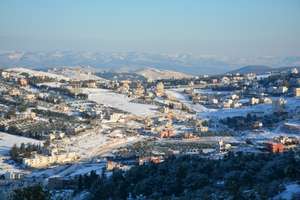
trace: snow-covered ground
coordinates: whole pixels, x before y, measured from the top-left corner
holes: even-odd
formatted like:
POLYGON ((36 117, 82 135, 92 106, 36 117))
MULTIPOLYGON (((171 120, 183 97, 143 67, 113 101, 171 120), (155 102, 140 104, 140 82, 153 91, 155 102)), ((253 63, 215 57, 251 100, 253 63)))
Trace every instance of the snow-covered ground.
POLYGON ((227 108, 217 109, 212 112, 201 112, 197 115, 203 118, 216 118, 220 119, 228 117, 241 116, 246 116, 248 113, 253 112, 262 112, 262 111, 267 114, 272 112, 272 105, 268 104, 260 104, 258 105, 250 106, 246 107, 236 108, 225 109, 227 108))
POLYGON ((235 143, 240 142, 239 138, 234 137, 230 136, 209 136, 205 137, 201 137, 193 139, 183 139, 179 140, 173 139, 159 139, 158 142, 165 143, 178 143, 176 144, 185 143, 192 143, 190 142, 199 143, 210 143, 215 144, 221 140, 223 140, 225 142, 231 143, 235 143))
POLYGON ((88 80, 96 80, 107 81, 107 80, 100 77, 96 76, 90 72, 82 69, 74 68, 64 68, 64 67, 60 70, 56 70, 50 71, 51 73, 64 76, 64 77, 68 77, 70 79, 79 81, 88 80))
POLYGON ((291 200, 296 199, 300 197, 300 185, 296 183, 293 183, 285 185, 285 190, 273 198, 273 200, 291 200), (298 195, 297 197, 295 196, 298 195))
POLYGON ((104 145, 107 142, 108 138, 101 133, 93 132, 95 131, 90 131, 89 133, 85 133, 81 135, 68 138, 67 138, 62 141, 58 143, 59 147, 69 152, 75 152, 82 158, 89 158, 93 156, 93 152, 97 149, 104 145))
MULTIPOLYGON (((173 89, 171 90, 167 90, 166 93, 174 97, 178 100, 191 108, 195 111, 196 111, 198 116, 202 118, 216 118, 221 119, 227 117, 240 116, 244 116, 251 112, 262 112, 262 111, 267 114, 272 112, 272 104, 259 104, 257 105, 238 108, 224 109, 210 109, 205 107, 205 106, 198 104, 193 104, 192 101, 187 98, 187 94, 186 96, 181 89, 173 89)), ((300 106, 300 99, 291 97, 290 98, 286 98, 287 102, 286 106, 288 111, 292 111, 296 109, 296 107, 300 106)), ((275 99, 277 98, 273 98, 273 100, 275 99)))
MULTIPOLYGON (((244 116, 251 112, 264 112, 265 114, 269 114, 273 112, 273 109, 272 104, 258 104, 258 105, 243 107, 239 108, 223 109, 217 109, 213 111, 215 112, 200 112, 197 114, 201 117, 206 118, 216 118, 221 119, 227 117, 240 116, 244 116)), ((290 112, 294 111, 299 105, 300 107, 300 99, 291 97, 292 98, 285 98, 287 101, 286 106, 286 110, 290 112)), ((273 100, 277 98, 272 98, 273 100)))
POLYGON ((243 138, 247 138, 258 141, 265 141, 272 140, 274 137, 279 136, 290 136, 295 137, 299 139, 300 139, 300 135, 299 134, 295 134, 284 132, 285 131, 275 130, 270 131, 268 130, 262 130, 258 132, 251 131, 247 131, 243 132, 243 138))
POLYGON ((195 89, 194 92, 196 93, 210 95, 210 94, 221 95, 229 95, 233 93, 232 91, 216 91, 209 89, 195 89))
POLYGON ((63 84, 64 83, 56 82, 45 82, 37 84, 39 86, 43 85, 44 86, 48 86, 52 88, 60 88, 63 84))
POLYGON ((18 146, 22 143, 29 143, 36 144, 40 144, 43 142, 41 141, 40 141, 24 137, 18 136, 13 135, 2 132, 0 132, 0 174, 1 174, 7 171, 18 171, 15 167, 15 166, 8 164, 3 161, 7 158, 8 158, 9 152, 9 151, 14 144, 18 145, 18 146))
POLYGON ((15 72, 20 73, 24 72, 30 74, 30 75, 39 76, 46 76, 60 80, 69 80, 69 78, 64 76, 51 73, 40 71, 30 69, 19 67, 15 68, 11 68, 7 69, 7 71, 11 71, 15 72))
POLYGON ((25 143, 40 144, 43 142, 41 141, 32 139, 20 136, 17 136, 2 132, 0 132, 0 155, 7 155, 11 147, 15 144, 19 146, 21 143, 25 143))
POLYGON ((193 104, 193 102, 192 101, 188 99, 187 95, 185 95, 181 89, 169 89, 171 90, 166 90, 167 95, 171 96, 175 98, 179 101, 183 103, 187 106, 193 110, 198 113, 203 112, 208 112, 208 113, 216 111, 216 109, 210 109, 205 107, 205 106, 198 104, 193 104))
MULTIPOLYGON (((193 104, 192 101, 187 98, 187 94, 186 96, 182 91, 177 89, 172 89, 174 90, 167 90, 166 92, 167 94, 172 96, 192 109, 197 112, 197 115, 202 118, 217 118, 221 119, 221 118, 237 116, 245 115, 250 112, 257 111, 266 111, 266 112, 271 110, 271 105, 262 104, 249 107, 238 108, 226 109, 210 109, 205 107, 205 106, 198 104, 193 104)), ((210 92, 214 92, 212 91, 207 91, 210 92)))
MULTIPOLYGON (((165 92, 191 108, 197 112, 197 116, 201 118, 207 118, 216 120, 217 119, 221 119, 226 117, 241 116, 245 116, 251 112, 264 112, 265 114, 269 114, 273 112, 272 104, 260 104, 252 106, 248 106, 239 108, 223 109, 208 109, 203 106, 199 104, 194 104, 188 99, 187 95, 183 93, 183 90, 179 89, 172 89, 165 92)), ((299 133, 292 133, 289 131, 281 128, 282 123, 274 130, 261 130, 260 132, 250 131, 246 131, 242 133, 239 136, 233 137, 237 140, 242 141, 248 138, 260 142, 271 140, 275 137, 280 135, 283 136, 292 136, 300 138, 299 133)), ((287 102, 286 107, 287 111, 291 112, 295 111, 298 106, 300 106, 300 99, 291 97, 290 98, 286 98, 287 102)), ((220 138, 215 138, 211 137, 216 141, 220 139, 220 138)), ((212 138, 204 138, 207 140, 212 138)), ((234 142, 232 140, 226 142, 234 142)), ((273 100, 277 98, 279 97, 274 97, 273 100)), ((198 142, 204 142, 203 140, 198 142)))
POLYGON ((83 92, 89 94, 89 100, 95 101, 96 102, 100 104, 103 104, 107 106, 115 108, 134 114, 138 116, 146 116, 155 114, 157 107, 153 105, 142 104, 130 102, 132 99, 122 94, 114 93, 113 91, 104 89, 97 89, 83 88, 83 92))
POLYGON ((90 172, 93 170, 100 174, 102 170, 106 163, 102 161, 100 162, 94 162, 96 157, 100 157, 117 149, 124 146, 143 140, 144 138, 140 136, 135 136, 123 138, 116 138, 112 139, 98 131, 92 131, 89 133, 83 134, 79 136, 75 136, 66 141, 67 140, 61 141, 58 145, 59 147, 63 147, 66 151, 75 152, 79 155, 81 159, 76 163, 71 164, 54 166, 46 169, 33 170, 29 177, 42 177, 46 178, 58 176, 63 177, 72 177, 81 174, 85 174, 90 172))
POLYGON ((34 170, 30 176, 28 177, 42 177, 46 178, 55 177, 63 177, 65 178, 72 177, 82 174, 80 175, 91 173, 89 172, 94 171, 98 174, 101 174, 102 170, 106 165, 107 164, 103 161, 104 162, 94 163, 77 163, 57 166, 46 169, 38 170, 34 170))
POLYGON ((119 138, 110 138, 111 133, 104 135, 103 132, 110 132, 110 129, 106 130, 102 128, 95 129, 89 130, 82 134, 70 137, 57 142, 58 148, 63 149, 68 152, 76 152, 80 156, 81 160, 86 160, 84 161, 90 160, 97 156, 100 156, 106 153, 110 153, 118 148, 143 140, 143 137, 139 136, 135 136, 119 138))
MULTIPOLYGON (((121 147, 143 140, 144 138, 140 136, 134 136, 122 138, 110 138, 98 131, 94 130, 92 131, 78 136, 74 136, 68 139, 62 140, 58 142, 58 148, 62 148, 68 152, 76 152, 80 156, 81 160, 77 163, 70 164, 64 165, 53 166, 46 169, 33 170, 30 176, 41 177, 47 177, 58 176, 69 177, 78 175, 88 173, 93 170, 97 172, 97 173, 101 173, 102 168, 105 167, 104 163, 94 163, 94 158, 111 152, 121 147)), ((23 169, 22 170, 17 168, 13 165, 6 163, 5 160, 9 158, 8 155, 10 149, 14 144, 19 145, 23 142, 24 143, 29 143, 40 144, 43 142, 23 137, 11 135, 6 133, 0 132, 0 175, 8 171, 12 172, 13 171, 18 172, 16 171, 30 172, 23 169)))

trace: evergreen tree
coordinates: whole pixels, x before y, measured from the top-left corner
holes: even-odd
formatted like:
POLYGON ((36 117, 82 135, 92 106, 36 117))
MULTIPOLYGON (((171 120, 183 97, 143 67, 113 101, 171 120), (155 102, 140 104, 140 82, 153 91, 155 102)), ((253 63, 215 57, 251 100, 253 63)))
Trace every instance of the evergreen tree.
POLYGON ((50 197, 49 192, 43 189, 40 185, 35 185, 37 186, 32 186, 20 189, 18 189, 14 190, 11 199, 14 200, 46 200, 50 199, 50 197))

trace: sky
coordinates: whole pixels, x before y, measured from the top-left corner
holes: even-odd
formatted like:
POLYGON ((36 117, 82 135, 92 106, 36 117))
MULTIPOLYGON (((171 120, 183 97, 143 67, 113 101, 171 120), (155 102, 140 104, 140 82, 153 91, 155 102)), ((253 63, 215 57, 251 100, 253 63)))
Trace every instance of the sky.
POLYGON ((0 0, 0 50, 48 51, 59 50, 92 51, 122 51, 127 52, 134 51, 162 53, 190 53, 202 55, 241 56, 277 56, 300 55, 300 0, 147 0, 42 0, 0 0))

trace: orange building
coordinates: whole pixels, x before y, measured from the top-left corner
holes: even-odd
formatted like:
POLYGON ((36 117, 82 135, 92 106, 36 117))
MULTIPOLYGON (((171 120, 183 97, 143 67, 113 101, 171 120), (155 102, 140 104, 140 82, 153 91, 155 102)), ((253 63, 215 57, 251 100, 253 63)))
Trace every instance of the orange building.
POLYGON ((160 163, 164 161, 163 157, 161 156, 148 156, 150 157, 145 157, 139 158, 139 165, 143 165, 149 163, 159 164, 160 163))
POLYGON ((174 135, 174 131, 171 129, 165 129, 160 132, 160 137, 163 138, 168 138, 174 135))
POLYGON ((275 153, 281 153, 283 152, 285 147, 284 146, 283 144, 279 143, 269 142, 271 143, 267 143, 267 148, 270 152, 275 153))

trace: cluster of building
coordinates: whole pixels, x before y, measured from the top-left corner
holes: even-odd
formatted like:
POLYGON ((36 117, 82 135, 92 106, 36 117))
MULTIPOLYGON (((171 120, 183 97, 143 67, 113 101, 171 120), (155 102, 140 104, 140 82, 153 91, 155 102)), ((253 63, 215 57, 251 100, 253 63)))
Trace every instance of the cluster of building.
POLYGON ((69 152, 71 153, 57 154, 53 154, 49 156, 43 155, 39 155, 37 154, 30 158, 23 158, 23 165, 27 167, 34 168, 43 168, 48 167, 54 164, 60 164, 71 163, 79 159, 79 156, 74 152, 69 152))
MULTIPOLYGON (((192 107, 197 103, 208 108, 227 110, 248 107, 254 108, 260 104, 264 104, 273 109, 271 115, 278 118, 286 112, 287 99, 300 96, 300 74, 294 69, 286 73, 276 74, 268 74, 263 77, 251 73, 243 75, 239 74, 228 74, 220 76, 207 76, 192 78, 188 80, 162 80, 150 82, 139 80, 120 80, 104 81, 100 79, 94 80, 64 80, 54 77, 9 71, 1 71, 0 86, 0 130, 27 137, 46 140, 43 152, 33 152, 31 156, 23 157, 22 164, 28 168, 46 168, 52 165, 58 165, 76 162, 81 159, 78 153, 61 148, 67 141, 72 143, 72 137, 81 139, 81 135, 85 133, 97 134, 101 131, 105 139, 113 141, 124 141, 130 136, 140 136, 146 143, 142 145, 131 144, 114 150, 114 154, 122 155, 116 159, 106 160, 106 170, 110 171, 115 169, 128 170, 132 164, 127 161, 134 157, 134 165, 144 165, 150 163, 162 163, 169 155, 195 155, 216 157, 231 151, 239 151, 245 146, 257 149, 255 143, 239 142, 225 142, 222 137, 233 130, 226 123, 222 124, 219 119, 207 118, 201 118, 192 107), (139 103, 157 105, 156 113, 145 116, 138 116, 88 100, 88 94, 83 92, 83 88, 91 88, 84 91, 91 91, 95 88, 109 89, 113 92, 122 94, 139 103), (187 98, 183 100, 172 94, 169 88, 175 88, 179 85, 185 88, 182 94, 187 98), (62 145, 58 149, 58 141, 62 145)), ((263 111, 257 110, 234 119, 240 124, 251 127, 251 131, 264 129, 265 121, 270 121, 263 111)), ((298 138, 281 136, 263 144, 265 150, 275 153, 281 152, 299 145, 298 138)), ((284 122, 279 130, 287 130, 298 133, 300 129, 298 123, 284 122)), ((48 180, 54 189, 57 183, 62 189, 66 183, 72 185, 72 181, 56 177, 48 180)), ((22 178, 22 174, 6 174, 7 179, 17 179, 22 178)), ((242 132, 234 131, 237 137, 242 132)), ((86 77, 92 77, 92 74, 86 73, 86 77)))
POLYGON ((239 74, 229 74, 225 76, 221 76, 213 78, 207 79, 206 82, 201 81, 203 88, 210 88, 211 92, 208 93, 202 92, 197 89, 187 89, 186 92, 190 95, 193 102, 196 103, 200 103, 209 107, 216 108, 238 108, 244 106, 260 104, 272 104, 272 97, 289 97, 293 96, 298 97, 300 94, 300 76, 297 69, 295 68, 285 73, 271 73, 264 76, 258 76, 252 73, 243 75, 239 74))
POLYGON ((291 137, 285 136, 279 136, 272 139, 274 140, 267 143, 266 142, 266 146, 269 151, 273 153, 282 153, 283 151, 297 147, 299 144, 300 140, 295 137, 289 136, 291 137))

